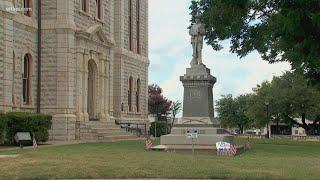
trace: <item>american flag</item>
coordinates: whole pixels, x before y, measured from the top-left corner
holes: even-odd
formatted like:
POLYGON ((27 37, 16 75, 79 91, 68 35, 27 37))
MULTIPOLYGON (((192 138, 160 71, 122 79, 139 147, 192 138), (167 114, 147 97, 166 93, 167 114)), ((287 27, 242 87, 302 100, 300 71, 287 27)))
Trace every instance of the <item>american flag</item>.
POLYGON ((229 151, 228 152, 229 156, 235 156, 237 152, 236 146, 231 144, 230 147, 229 151))
POLYGON ((152 146, 152 142, 150 138, 147 138, 145 142, 146 146, 146 148, 147 150, 151 150, 152 146))
POLYGON ((36 146, 38 146, 35 138, 33 138, 33 147, 34 149, 38 147, 36 146))

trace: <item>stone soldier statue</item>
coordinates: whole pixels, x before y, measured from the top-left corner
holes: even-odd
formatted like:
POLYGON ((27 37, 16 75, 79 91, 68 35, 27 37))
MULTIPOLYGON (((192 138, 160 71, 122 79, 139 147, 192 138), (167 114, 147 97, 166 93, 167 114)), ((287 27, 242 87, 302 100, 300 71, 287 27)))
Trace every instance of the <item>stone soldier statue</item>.
POLYGON ((191 37, 191 42, 193 49, 193 58, 191 62, 191 65, 202 64, 202 57, 203 39, 204 34, 205 36, 205 31, 204 24, 200 22, 200 20, 201 19, 197 18, 195 20, 196 23, 192 25, 189 31, 189 33, 191 37))

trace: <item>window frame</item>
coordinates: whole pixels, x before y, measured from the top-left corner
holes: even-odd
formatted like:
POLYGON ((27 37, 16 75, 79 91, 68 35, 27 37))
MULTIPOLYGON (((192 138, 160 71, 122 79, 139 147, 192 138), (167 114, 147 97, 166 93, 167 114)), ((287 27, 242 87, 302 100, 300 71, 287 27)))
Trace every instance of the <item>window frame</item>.
POLYGON ((95 0, 96 4, 96 18, 99 20, 103 20, 104 18, 103 4, 102 0, 95 0))
POLYGON ((129 10, 128 12, 129 20, 128 24, 129 34, 129 38, 128 36, 129 40, 129 50, 132 51, 133 51, 133 47, 132 40, 133 36, 132 29, 132 0, 129 0, 129 6, 128 4, 129 8, 128 6, 129 10))
POLYGON ((28 105, 32 104, 31 103, 31 70, 32 56, 29 54, 25 54, 23 61, 23 65, 22 86, 23 104, 28 105))
POLYGON ((129 81, 128 84, 128 111, 131 112, 132 112, 132 99, 133 85, 133 78, 131 75, 128 80, 129 81))
POLYGON ((28 17, 32 17, 32 7, 33 5, 32 0, 23 0, 23 4, 24 12, 23 14, 28 17), (27 11, 25 10, 28 9, 27 11))
POLYGON ((80 0, 81 2, 81 11, 85 13, 89 13, 89 0, 80 0))
POLYGON ((141 54, 140 43, 140 0, 136 0, 136 48, 137 54, 141 54))
POLYGON ((138 78, 136 82, 137 83, 136 87, 137 85, 136 90, 136 111, 139 112, 140 112, 140 96, 141 86, 140 88, 141 84, 140 78, 138 78))

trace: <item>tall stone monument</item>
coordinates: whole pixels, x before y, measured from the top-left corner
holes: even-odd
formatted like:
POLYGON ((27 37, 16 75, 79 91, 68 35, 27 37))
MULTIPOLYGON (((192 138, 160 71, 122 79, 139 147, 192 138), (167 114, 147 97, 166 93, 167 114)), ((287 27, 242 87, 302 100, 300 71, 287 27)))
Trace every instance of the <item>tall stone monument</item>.
POLYGON ((216 78, 210 74, 210 70, 202 63, 202 59, 203 37, 205 33, 204 25, 196 18, 196 23, 191 26, 189 33, 191 37, 191 42, 193 49, 193 57, 191 63, 191 67, 186 69, 186 74, 180 77, 180 81, 183 83, 184 89, 183 116, 177 124, 175 124, 171 131, 171 134, 161 136, 160 141, 161 145, 189 145, 193 142, 186 137, 188 130, 195 130, 198 134, 195 143, 196 145, 210 146, 215 145, 216 142, 221 141, 233 142, 233 136, 224 133, 224 129, 220 128, 219 122, 214 118, 213 95, 213 87, 216 82, 216 78))

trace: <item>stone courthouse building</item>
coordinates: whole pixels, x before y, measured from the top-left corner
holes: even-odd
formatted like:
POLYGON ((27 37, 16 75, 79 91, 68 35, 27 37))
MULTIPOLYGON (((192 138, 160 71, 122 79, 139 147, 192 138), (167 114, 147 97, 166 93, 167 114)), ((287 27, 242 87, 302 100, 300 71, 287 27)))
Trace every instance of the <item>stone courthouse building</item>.
POLYGON ((0 0, 0 112, 17 111, 39 112, 53 115, 50 133, 51 140, 69 140, 121 138, 133 137, 114 122, 129 123, 137 123, 142 125, 147 122, 148 67, 149 63, 148 54, 148 0, 12 0, 0 0))

